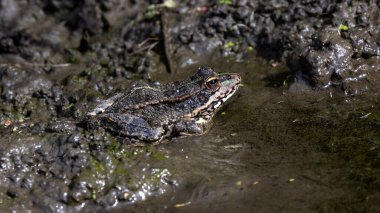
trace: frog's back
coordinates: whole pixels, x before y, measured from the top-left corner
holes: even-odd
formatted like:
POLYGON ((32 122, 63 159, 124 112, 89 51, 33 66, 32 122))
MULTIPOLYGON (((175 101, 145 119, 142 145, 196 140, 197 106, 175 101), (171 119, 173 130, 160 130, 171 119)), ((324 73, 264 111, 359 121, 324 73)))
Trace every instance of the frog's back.
POLYGON ((112 105, 106 108, 105 111, 107 113, 116 113, 125 112, 132 109, 138 109, 143 108, 149 105, 155 105, 160 103, 169 102, 178 102, 183 100, 199 92, 202 88, 203 79, 202 76, 194 76, 190 79, 177 81, 169 83, 162 85, 146 84, 140 84, 132 88, 131 90, 112 101, 112 105))

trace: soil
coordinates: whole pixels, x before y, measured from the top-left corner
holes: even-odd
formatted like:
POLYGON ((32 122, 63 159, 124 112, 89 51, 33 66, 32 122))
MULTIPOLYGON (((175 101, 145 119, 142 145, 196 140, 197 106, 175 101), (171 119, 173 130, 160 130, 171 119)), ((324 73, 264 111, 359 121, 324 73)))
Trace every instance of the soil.
POLYGON ((31 212, 164 212, 229 212, 233 211, 248 212, 298 211, 307 212, 379 212, 380 188, 380 133, 379 86, 377 82, 380 78, 380 16, 379 1, 316 1, 258 0, 244 1, 217 0, 211 1, 197 0, 175 1, 176 5, 170 5, 171 1, 97 0, 64 1, 50 0, 5 0, 0 2, 0 211, 31 212), (105 131, 89 129, 81 123, 86 112, 102 99, 127 89, 137 80, 166 82, 187 77, 203 65, 214 67, 217 72, 237 72, 242 76, 244 84, 216 117, 209 133, 202 136, 171 139, 156 146, 133 147, 105 131))

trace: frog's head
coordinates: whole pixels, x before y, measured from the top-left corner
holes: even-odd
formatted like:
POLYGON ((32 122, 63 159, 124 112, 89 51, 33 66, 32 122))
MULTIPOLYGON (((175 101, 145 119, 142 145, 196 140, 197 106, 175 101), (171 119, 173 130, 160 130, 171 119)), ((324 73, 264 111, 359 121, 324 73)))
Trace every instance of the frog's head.
POLYGON ((198 107, 195 108, 191 114, 191 117, 196 119, 197 123, 204 123, 209 121, 226 100, 230 98, 237 90, 241 81, 240 75, 235 73, 223 73, 219 74, 215 72, 209 67, 203 67, 198 70, 197 74, 192 77, 196 78, 201 79, 200 83, 202 88, 196 97, 198 107))

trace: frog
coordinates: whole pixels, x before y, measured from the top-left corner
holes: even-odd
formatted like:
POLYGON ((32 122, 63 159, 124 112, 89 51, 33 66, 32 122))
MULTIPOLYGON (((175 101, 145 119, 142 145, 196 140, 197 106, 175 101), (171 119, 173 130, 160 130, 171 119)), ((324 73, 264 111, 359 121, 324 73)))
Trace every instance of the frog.
POLYGON ((163 84, 149 83, 141 82, 136 84, 126 92, 121 92, 101 102, 87 113, 92 126, 100 127, 121 137, 124 137, 136 142, 156 143, 170 137, 180 136, 199 135, 205 134, 208 130, 212 119, 216 113, 227 100, 234 95, 238 89, 242 79, 238 73, 218 73, 209 67, 200 67, 195 74, 185 79, 163 84))

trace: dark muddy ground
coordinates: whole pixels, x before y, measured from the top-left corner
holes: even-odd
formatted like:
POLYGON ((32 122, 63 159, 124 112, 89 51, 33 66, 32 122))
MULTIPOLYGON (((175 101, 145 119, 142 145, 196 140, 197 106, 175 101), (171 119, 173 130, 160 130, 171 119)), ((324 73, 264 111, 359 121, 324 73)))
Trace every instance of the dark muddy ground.
POLYGON ((266 1, 192 0, 177 2, 174 6, 171 1, 109 1, 3 0, 0 4, 0 211, 33 212, 55 212, 160 211, 269 212, 277 211, 364 212, 379 212, 380 117, 378 88, 380 53, 380 14, 378 1, 266 1), (128 88, 134 80, 167 81, 184 78, 192 74, 199 65, 209 65, 219 72, 236 72, 242 75, 244 84, 233 98, 214 119, 214 125, 208 134, 197 137, 175 138, 157 146, 132 147, 119 141, 107 132, 90 130, 78 125, 89 108, 101 99, 128 88))

